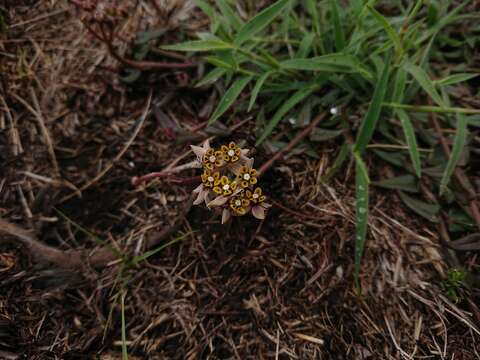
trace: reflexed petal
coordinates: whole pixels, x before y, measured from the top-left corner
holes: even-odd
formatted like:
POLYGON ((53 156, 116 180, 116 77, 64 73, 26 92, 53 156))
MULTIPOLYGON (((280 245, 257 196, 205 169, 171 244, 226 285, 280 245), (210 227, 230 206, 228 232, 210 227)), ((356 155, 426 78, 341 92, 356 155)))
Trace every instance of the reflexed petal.
POLYGON ((192 150, 198 158, 202 159, 202 158, 205 154, 206 153, 206 149, 203 148, 198 146, 192 145, 190 145, 190 146, 192 150))
POLYGON ((193 203, 193 205, 198 205, 203 202, 204 202, 205 197, 205 193, 203 190, 199 192, 197 197, 193 203))
POLYGON ((222 218, 221 223, 224 224, 230 219, 231 215, 230 211, 228 209, 224 209, 222 213, 222 218))
POLYGON ((208 207, 221 206, 225 204, 228 200, 228 197, 224 196, 220 196, 218 197, 217 197, 213 200, 208 203, 207 206, 208 207))
POLYGON ((241 171, 242 165, 238 163, 233 163, 231 164, 230 164, 229 168, 232 172, 233 173, 238 177, 241 171))
POLYGON ((272 207, 272 205, 268 203, 263 202, 263 203, 259 205, 266 209, 267 209, 271 207, 272 207))
POLYGON ((195 193, 200 193, 203 189, 203 184, 200 184, 199 186, 195 188, 192 192, 195 193))
POLYGON ((246 167, 250 169, 253 167, 254 159, 252 158, 248 158, 245 163, 245 167, 246 167))
POLYGON ((252 213, 255 218, 262 220, 265 218, 265 209, 261 206, 257 205, 253 207, 252 208, 252 213))
POLYGON ((211 148, 210 143, 208 139, 203 143, 203 148, 206 150, 210 148, 210 146, 211 148))

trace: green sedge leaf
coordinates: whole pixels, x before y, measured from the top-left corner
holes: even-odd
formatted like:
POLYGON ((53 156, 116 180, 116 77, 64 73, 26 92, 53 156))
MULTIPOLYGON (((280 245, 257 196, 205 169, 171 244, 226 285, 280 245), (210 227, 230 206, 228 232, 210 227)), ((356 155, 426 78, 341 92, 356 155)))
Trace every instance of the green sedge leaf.
POLYGON ((210 125, 216 121, 217 121, 220 116, 223 115, 234 102, 252 78, 251 76, 246 76, 236 80, 232 85, 225 93, 218 106, 212 115, 211 119, 210 119, 208 124, 210 125))

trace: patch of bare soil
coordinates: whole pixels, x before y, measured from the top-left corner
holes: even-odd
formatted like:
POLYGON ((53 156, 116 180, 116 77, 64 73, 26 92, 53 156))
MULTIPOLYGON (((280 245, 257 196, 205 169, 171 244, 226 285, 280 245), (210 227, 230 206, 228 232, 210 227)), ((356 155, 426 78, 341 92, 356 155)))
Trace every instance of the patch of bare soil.
MULTIPOLYGON (((222 226, 218 216, 189 204, 194 170, 134 188, 131 178, 193 158, 187 145, 215 135, 214 143, 243 139, 252 144, 248 125, 240 126, 233 134, 221 126, 208 133, 202 130, 216 89, 198 90, 188 85, 201 69, 165 69, 146 72, 133 86, 121 82, 118 77, 126 70, 80 22, 78 9, 63 1, 8 1, 0 10, 9 30, 1 34, 0 55, 2 70, 0 102, 0 218, 19 225, 0 235, 0 359, 121 359, 121 297, 123 293, 127 343, 130 359, 408 359, 417 358, 480 359, 478 292, 461 289, 457 303, 448 296, 444 286, 449 268, 435 229, 401 206, 394 192, 376 191, 372 196, 370 231, 361 274, 361 295, 353 283, 354 205, 353 178, 348 167, 328 186, 319 180, 332 165, 333 144, 318 149, 318 161, 300 153, 275 164, 261 182, 275 205, 263 223, 244 216, 222 226), (108 251, 105 258, 105 246, 129 258, 175 239, 179 240, 137 265, 127 266, 108 251)), ((150 2, 139 1, 124 31, 127 35, 156 25, 162 18, 150 2)), ((474 274, 479 268, 477 254, 463 253, 464 266, 474 274)), ((257 161, 267 160, 272 154, 256 153, 257 161)), ((118 43, 119 54, 127 56, 128 47, 118 43)))

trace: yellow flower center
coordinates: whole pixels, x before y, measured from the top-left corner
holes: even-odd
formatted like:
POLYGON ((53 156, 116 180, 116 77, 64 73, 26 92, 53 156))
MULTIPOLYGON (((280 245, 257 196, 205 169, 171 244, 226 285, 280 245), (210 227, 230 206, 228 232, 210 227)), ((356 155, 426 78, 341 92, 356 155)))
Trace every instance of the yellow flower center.
POLYGON ((216 161, 216 157, 213 155, 209 157, 209 161, 211 162, 215 162, 216 161))
POLYGON ((233 150, 229 150, 227 154, 230 156, 234 156, 235 155, 235 151, 233 150))
POLYGON ((250 180, 250 174, 246 173, 246 175, 245 173, 243 177, 245 181, 246 179, 247 181, 250 180))
POLYGON ((215 179, 211 176, 209 176, 207 180, 209 181, 207 182, 213 182, 214 180, 215 179))
POLYGON ((256 193, 255 193, 251 196, 255 199, 258 199, 259 197, 260 196, 256 193))
POLYGON ((223 187, 223 190, 226 190, 224 191, 229 190, 230 186, 229 184, 225 184, 223 187))
POLYGON ((242 203, 241 200, 236 200, 235 203, 235 205, 239 207, 239 205, 240 207, 242 203))

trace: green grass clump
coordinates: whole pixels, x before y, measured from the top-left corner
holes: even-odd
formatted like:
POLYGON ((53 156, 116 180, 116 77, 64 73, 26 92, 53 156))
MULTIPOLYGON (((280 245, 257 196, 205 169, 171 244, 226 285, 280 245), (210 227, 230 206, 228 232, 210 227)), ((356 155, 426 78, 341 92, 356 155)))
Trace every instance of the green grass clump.
POLYGON ((257 117, 257 147, 266 142, 281 123, 289 119, 299 128, 311 119, 306 115, 299 124, 299 114, 310 114, 326 107, 341 107, 341 116, 334 116, 317 131, 329 139, 343 133, 346 124, 350 133, 357 134, 352 145, 345 135, 334 168, 338 170, 350 154, 356 163, 357 221, 355 256, 355 277, 358 283, 360 264, 367 233, 369 177, 366 156, 382 159, 400 172, 399 180, 389 179, 387 186, 380 180, 372 184, 399 190, 403 202, 419 215, 431 221, 438 221, 439 204, 411 195, 420 191, 419 182, 428 177, 433 190, 442 198, 442 204, 447 204, 463 215, 467 215, 463 193, 450 185, 453 172, 466 153, 465 149, 469 141, 468 125, 479 126, 479 110, 455 106, 455 86, 475 78, 478 71, 469 57, 480 40, 474 33, 461 33, 452 30, 458 25, 474 27, 479 14, 463 11, 470 1, 387 2, 351 0, 346 7, 337 0, 278 0, 259 11, 255 9, 255 2, 236 3, 226 0, 215 1, 215 7, 205 0, 195 1, 210 20, 209 32, 197 33, 198 39, 162 47, 167 50, 199 52, 211 68, 197 86, 221 82, 226 90, 211 118, 210 124, 224 118, 235 103, 235 112, 252 111, 262 115, 257 117), (428 121, 430 113, 435 113, 443 129, 456 129, 450 156, 439 151, 439 137, 428 121), (250 14, 242 17, 236 12, 235 5, 250 14), (371 144, 382 145, 382 151, 371 144))

